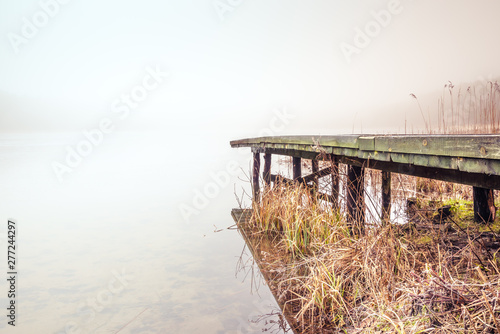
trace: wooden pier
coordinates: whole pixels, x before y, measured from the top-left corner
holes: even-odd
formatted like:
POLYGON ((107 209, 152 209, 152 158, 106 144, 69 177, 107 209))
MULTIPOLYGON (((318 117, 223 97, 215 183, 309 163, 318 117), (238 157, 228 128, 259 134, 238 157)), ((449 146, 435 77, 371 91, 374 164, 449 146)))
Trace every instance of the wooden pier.
MULTIPOLYGON (((354 222, 364 221, 364 176, 366 168, 382 170, 382 221, 389 220, 391 200, 391 173, 398 173, 473 186, 474 208, 474 217, 477 222, 491 222, 495 219, 496 209, 494 205, 494 190, 500 189, 500 135, 338 135, 336 136, 281 136, 253 138, 231 141, 231 148, 250 147, 253 153, 253 172, 252 181, 254 201, 259 199, 261 153, 264 157, 263 179, 265 186, 275 182, 279 176, 271 174, 271 160, 273 154, 293 157, 293 180, 284 179, 285 182, 295 182, 312 183, 312 189, 317 188, 318 178, 332 174, 332 194, 322 194, 323 198, 338 203, 339 187, 338 168, 340 163, 348 165, 346 197, 347 215, 354 222), (312 173, 304 176, 301 169, 303 159, 311 159, 312 173), (332 162, 329 167, 319 170, 318 159, 332 162)), ((364 226, 358 226, 361 231, 364 226)))

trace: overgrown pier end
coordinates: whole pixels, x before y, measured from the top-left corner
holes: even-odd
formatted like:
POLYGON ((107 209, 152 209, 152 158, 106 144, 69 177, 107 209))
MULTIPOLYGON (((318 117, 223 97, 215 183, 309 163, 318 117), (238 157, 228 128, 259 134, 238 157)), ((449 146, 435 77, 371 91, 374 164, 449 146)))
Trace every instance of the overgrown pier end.
POLYGON ((265 185, 269 185, 281 177, 271 174, 271 160, 273 154, 293 157, 293 180, 281 179, 285 182, 302 182, 310 185, 312 190, 317 189, 318 178, 332 175, 332 194, 322 194, 323 198, 338 204, 339 186, 338 169, 339 163, 348 165, 346 203, 348 216, 355 221, 363 221, 364 213, 364 174, 366 168, 382 170, 382 220, 389 220, 391 200, 391 172, 469 185, 473 187, 474 207, 474 219, 479 222, 490 222, 495 219, 494 190, 500 189, 500 135, 337 135, 335 136, 279 136, 242 139, 229 142, 233 148, 250 147, 253 153, 253 191, 254 201, 259 199, 259 184, 262 153, 264 160, 264 166, 262 176, 265 185), (311 159, 312 174, 302 175, 302 159, 311 159), (318 160, 330 161, 331 165, 326 168, 319 170, 318 160))

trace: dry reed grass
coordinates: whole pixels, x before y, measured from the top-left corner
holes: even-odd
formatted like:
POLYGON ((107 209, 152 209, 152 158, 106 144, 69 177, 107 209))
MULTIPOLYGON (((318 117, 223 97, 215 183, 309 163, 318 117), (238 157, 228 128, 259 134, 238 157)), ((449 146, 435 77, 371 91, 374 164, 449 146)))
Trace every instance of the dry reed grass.
POLYGON ((442 96, 438 99, 436 117, 434 120, 429 113, 426 118, 416 94, 409 94, 415 100, 424 122, 425 128, 425 133, 430 134, 493 134, 500 133, 500 84, 496 81, 483 81, 468 87, 463 91, 461 87, 457 87, 450 81, 444 85, 442 96))
POLYGON ((498 250, 493 253, 482 246, 477 237, 469 232, 452 229, 442 231, 428 230, 425 234, 410 225, 373 226, 361 236, 350 235, 348 225, 339 213, 337 208, 324 204, 303 186, 276 185, 263 193, 261 203, 255 206, 251 218, 245 227, 253 242, 272 238, 274 247, 262 266, 271 276, 272 288, 282 304, 284 311, 292 315, 292 326, 300 333, 327 333, 332 332, 365 333, 374 332, 415 333, 429 332, 442 333, 494 333, 500 320, 500 255, 498 250), (460 247, 450 242, 450 235, 458 233, 465 242, 460 247))

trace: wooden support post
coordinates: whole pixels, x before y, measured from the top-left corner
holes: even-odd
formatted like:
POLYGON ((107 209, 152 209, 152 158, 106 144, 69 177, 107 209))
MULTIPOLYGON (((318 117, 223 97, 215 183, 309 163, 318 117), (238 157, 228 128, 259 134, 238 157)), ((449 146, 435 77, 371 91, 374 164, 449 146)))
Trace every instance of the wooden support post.
POLYGON ((260 159, 260 155, 258 152, 254 152, 253 155, 253 175, 252 180, 253 180, 252 184, 253 192, 253 200, 256 202, 260 201, 259 200, 259 189, 260 159))
POLYGON ((381 215, 383 225, 387 224, 390 220, 391 204, 391 174, 390 172, 382 171, 382 217, 381 215))
POLYGON ((496 208, 494 204, 494 189, 489 189, 477 187, 473 187, 473 191, 474 221, 481 223, 489 223, 494 221, 496 213, 496 208))
MULTIPOLYGON (((318 160, 313 159, 311 162, 312 173, 317 173, 319 169, 319 165, 318 160)), ((316 175, 313 180, 313 184, 314 184, 313 188, 316 193, 318 190, 318 178, 316 175)))
POLYGON ((331 166, 332 170, 331 174, 332 182, 332 198, 335 205, 334 208, 338 207, 338 202, 340 190, 340 183, 339 164, 337 159, 335 156, 331 156, 331 166))
POLYGON ((299 157, 293 157, 293 179, 295 180, 301 177, 302 173, 301 172, 301 158, 299 157))
POLYGON ((264 158, 264 165, 263 178, 266 185, 269 186, 271 183, 271 157, 272 157, 271 153, 265 153, 264 158))
POLYGON ((347 197, 346 201, 347 211, 347 218, 351 228, 351 232, 355 235, 360 235, 364 233, 365 215, 364 185, 364 167, 359 167, 350 165, 348 166, 347 185, 347 197))

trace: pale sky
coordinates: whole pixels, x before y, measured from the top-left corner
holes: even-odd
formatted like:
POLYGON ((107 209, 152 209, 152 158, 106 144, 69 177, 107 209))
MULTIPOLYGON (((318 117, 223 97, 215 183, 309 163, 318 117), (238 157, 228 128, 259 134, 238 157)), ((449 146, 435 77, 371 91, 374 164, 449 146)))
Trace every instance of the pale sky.
MULTIPOLYGON (((191 135, 214 134, 226 139, 253 136, 269 124, 274 109, 285 107, 296 116, 286 129, 286 133, 339 133, 363 130, 384 132, 404 126, 405 117, 418 125, 420 114, 409 94, 423 96, 441 89, 449 79, 456 84, 494 77, 500 73, 499 1, 429 0, 374 1, 292 0, 259 1, 231 0, 161 0, 130 1, 62 0, 0 0, 0 131, 77 131, 98 123, 104 116, 121 121, 119 131, 158 130, 191 135), (125 119, 119 119, 120 112, 113 112, 113 105, 145 80, 148 68, 169 72, 170 76, 147 94, 125 119)), ((434 100, 422 102, 424 108, 434 108, 434 100)))

